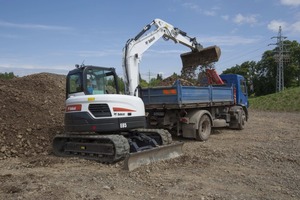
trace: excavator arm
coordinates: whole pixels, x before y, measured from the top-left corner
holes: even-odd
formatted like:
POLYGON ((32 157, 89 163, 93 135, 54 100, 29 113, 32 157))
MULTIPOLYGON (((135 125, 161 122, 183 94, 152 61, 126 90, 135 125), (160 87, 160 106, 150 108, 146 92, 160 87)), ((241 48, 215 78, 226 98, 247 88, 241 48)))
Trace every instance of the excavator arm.
POLYGON ((187 35, 187 33, 160 19, 155 19, 149 24, 144 27, 141 32, 137 34, 134 38, 128 40, 123 50, 123 68, 125 80, 125 90, 126 94, 137 96, 137 88, 139 84, 139 64, 142 58, 143 53, 161 38, 166 40, 170 40, 188 47, 191 49, 191 52, 185 53, 181 55, 182 62, 183 68, 188 67, 196 66, 206 64, 217 61, 220 56, 220 49, 216 46, 205 48, 199 43, 197 42, 195 37, 191 37, 187 35))

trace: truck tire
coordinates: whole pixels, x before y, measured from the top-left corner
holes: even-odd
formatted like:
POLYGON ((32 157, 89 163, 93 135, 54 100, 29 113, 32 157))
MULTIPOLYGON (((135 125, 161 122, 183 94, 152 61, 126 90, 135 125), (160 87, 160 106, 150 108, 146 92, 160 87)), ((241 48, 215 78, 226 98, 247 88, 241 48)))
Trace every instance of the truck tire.
POLYGON ((242 109, 241 113, 239 117, 240 117, 238 125, 238 128, 236 129, 240 130, 244 129, 246 119, 246 115, 244 109, 242 109))
POLYGON ((196 132, 196 140, 201 141, 206 141, 209 137, 211 133, 211 129, 212 125, 211 121, 208 115, 205 114, 201 116, 198 126, 198 130, 196 132))

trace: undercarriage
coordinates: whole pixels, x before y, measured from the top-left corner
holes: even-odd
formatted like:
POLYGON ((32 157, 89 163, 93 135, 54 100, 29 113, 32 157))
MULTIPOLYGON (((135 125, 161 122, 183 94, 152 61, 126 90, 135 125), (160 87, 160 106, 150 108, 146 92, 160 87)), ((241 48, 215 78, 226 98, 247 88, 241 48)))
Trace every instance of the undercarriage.
POLYGON ((130 131, 117 134, 102 135, 93 133, 81 134, 74 134, 76 133, 69 134, 57 135, 53 141, 53 147, 55 155, 65 157, 78 157, 97 161, 103 163, 113 163, 122 160, 126 158, 125 166, 124 167, 129 170, 132 170, 141 165, 150 163, 151 159, 160 160, 167 158, 179 157, 182 153, 182 142, 172 144, 172 139, 171 135, 168 131, 161 129, 135 129, 130 131), (139 160, 142 162, 137 162, 139 160))

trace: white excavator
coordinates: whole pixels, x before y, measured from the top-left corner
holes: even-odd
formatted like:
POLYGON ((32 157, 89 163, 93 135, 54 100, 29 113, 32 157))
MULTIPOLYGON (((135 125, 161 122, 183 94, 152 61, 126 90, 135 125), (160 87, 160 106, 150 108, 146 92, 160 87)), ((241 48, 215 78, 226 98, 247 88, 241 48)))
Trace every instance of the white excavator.
POLYGON ((215 46, 207 48, 203 48, 196 40, 196 38, 189 37, 186 33, 166 22, 160 19, 156 19, 144 27, 142 31, 133 38, 128 40, 123 50, 123 63, 125 91, 119 92, 118 79, 114 68, 79 65, 67 74, 66 89, 65 134, 56 135, 53 141, 53 149, 56 156, 73 156, 96 160, 100 162, 111 163, 125 159, 125 169, 132 170, 140 166, 154 161, 172 158, 182 155, 182 142, 174 142, 169 131, 162 129, 147 129, 146 124, 145 107, 142 99, 138 97, 139 87, 139 66, 143 53, 151 46, 161 38, 174 41, 176 43, 182 44, 190 48, 192 51, 181 55, 183 66, 196 66, 218 61, 220 54, 220 49, 215 46))

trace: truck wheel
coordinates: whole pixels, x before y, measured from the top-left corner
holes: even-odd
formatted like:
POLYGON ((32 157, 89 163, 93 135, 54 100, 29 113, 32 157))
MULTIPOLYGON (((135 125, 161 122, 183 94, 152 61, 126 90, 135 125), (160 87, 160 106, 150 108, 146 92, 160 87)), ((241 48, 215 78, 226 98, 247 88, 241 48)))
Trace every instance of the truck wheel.
POLYGON ((240 123, 238 125, 238 130, 240 130, 244 129, 246 119, 246 115, 244 110, 242 108, 242 111, 239 117, 240 117, 240 121, 239 119, 240 123))
POLYGON ((196 132, 196 140, 201 141, 206 141, 209 137, 211 133, 211 121, 209 117, 207 116, 209 115, 203 114, 199 122, 198 129, 196 132))

